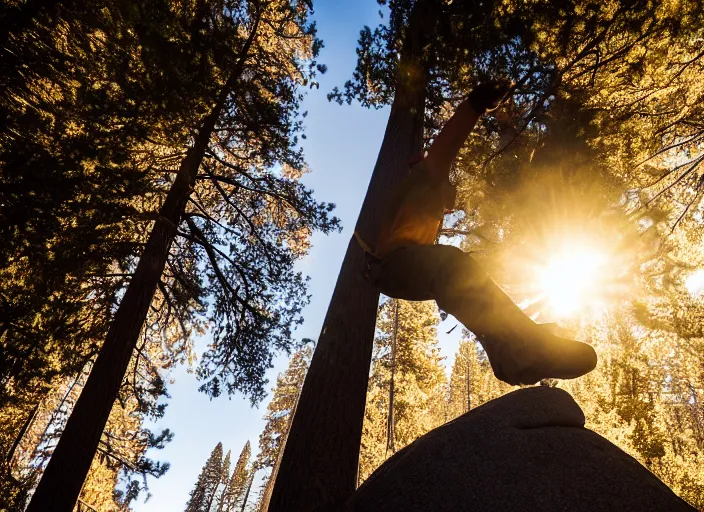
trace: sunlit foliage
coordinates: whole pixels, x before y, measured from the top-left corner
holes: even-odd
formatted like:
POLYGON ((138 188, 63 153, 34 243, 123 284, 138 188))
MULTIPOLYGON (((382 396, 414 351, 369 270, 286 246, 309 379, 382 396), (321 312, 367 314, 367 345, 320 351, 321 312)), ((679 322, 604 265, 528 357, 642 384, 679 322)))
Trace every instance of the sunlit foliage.
POLYGON ((267 508, 271 494, 279 460, 288 435, 292 419, 303 385, 313 352, 313 347, 308 343, 290 357, 287 369, 277 377, 276 384, 272 391, 272 398, 267 407, 267 411, 264 417, 266 423, 258 441, 259 451, 253 466, 254 471, 262 470, 266 471, 259 498, 259 504, 266 503, 267 508))
POLYGON ((437 310, 434 304, 400 301, 394 300, 385 301, 379 309, 373 359, 368 389, 360 457, 359 476, 361 483, 387 458, 417 438, 445 421, 444 390, 444 374, 436 338, 437 310), (392 379, 394 392, 389 393, 392 379))

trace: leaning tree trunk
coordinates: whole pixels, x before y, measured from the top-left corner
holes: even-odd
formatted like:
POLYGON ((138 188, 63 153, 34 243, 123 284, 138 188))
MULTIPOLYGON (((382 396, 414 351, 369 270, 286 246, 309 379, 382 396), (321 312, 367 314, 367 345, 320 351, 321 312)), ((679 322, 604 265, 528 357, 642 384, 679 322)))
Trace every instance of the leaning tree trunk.
MULTIPOLYGON (((466 361, 466 374, 465 379, 467 400, 466 403, 466 412, 469 412, 471 409, 471 366, 470 351, 468 351, 466 361)), ((472 346, 470 346, 470 350, 474 350, 472 346)))
POLYGON ((253 467, 252 469, 252 473, 249 478, 245 494, 244 495, 241 508, 239 512, 244 512, 247 504, 253 483, 256 472, 256 471, 253 467))
MULTIPOLYGON (((364 252, 355 239, 351 239, 349 243, 311 364, 307 374, 276 479, 269 508, 270 512, 325 511, 338 509, 355 489, 364 412, 379 293, 364 277, 364 252)), ((424 106, 427 69, 421 57, 421 27, 419 23, 412 23, 417 28, 409 30, 399 68, 395 95, 381 148, 355 229, 365 241, 373 242, 378 231, 382 211, 390 195, 408 172, 408 159, 422 150, 424 106)))
POLYGON ((259 14, 232 73, 220 93, 212 110, 202 123, 193 146, 188 150, 159 214, 134 274, 111 324, 104 343, 78 400, 28 507, 26 512, 72 512, 100 441, 101 436, 129 364, 175 237, 211 136, 228 96, 242 72, 250 48, 258 28, 259 14))
POLYGON ((11 447, 5 456, 4 464, 7 472, 11 474, 12 468, 12 459, 13 459, 17 449, 29 428, 32 424, 39 410, 41 403, 41 399, 35 406, 30 413, 22 427, 16 436, 11 447))
POLYGON ((394 410, 395 388, 396 354, 397 356, 398 327, 399 299, 394 299, 394 306, 393 329, 391 349, 391 364, 389 390, 388 401, 389 399, 387 419, 387 435, 386 456, 390 450, 392 454, 396 452, 395 441, 395 423, 394 410))
POLYGON ((300 401, 301 392, 299 392, 287 422, 287 427, 285 433, 282 437, 274 466, 262 496, 260 500, 258 512, 268 512, 269 507, 275 482, 277 477, 285 447, 289 437, 292 421, 295 416, 299 401, 300 401))
MULTIPOLYGON (((188 199, 211 131, 200 132, 196 145, 190 149, 182 164, 153 228, 146 246, 133 277, 116 313, 98 357, 30 503, 27 512, 53 511, 68 512, 73 509, 101 437, 104 428, 129 364, 158 282, 161 277, 169 252, 188 199)), ((211 121, 212 113, 205 122, 211 121)))

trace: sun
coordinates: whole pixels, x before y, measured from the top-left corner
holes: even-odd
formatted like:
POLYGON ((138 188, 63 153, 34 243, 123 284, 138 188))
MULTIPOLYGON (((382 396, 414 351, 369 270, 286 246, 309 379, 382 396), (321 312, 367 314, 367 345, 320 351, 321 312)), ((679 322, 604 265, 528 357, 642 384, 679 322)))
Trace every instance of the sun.
POLYGON ((699 297, 704 295, 704 270, 698 270, 688 276, 685 281, 685 286, 689 293, 694 297, 699 297))
POLYGON ((572 316, 589 303, 595 300, 607 258, 603 253, 581 247, 564 250, 548 260, 547 264, 540 270, 539 285, 541 294, 548 304, 553 315, 560 317, 572 316))

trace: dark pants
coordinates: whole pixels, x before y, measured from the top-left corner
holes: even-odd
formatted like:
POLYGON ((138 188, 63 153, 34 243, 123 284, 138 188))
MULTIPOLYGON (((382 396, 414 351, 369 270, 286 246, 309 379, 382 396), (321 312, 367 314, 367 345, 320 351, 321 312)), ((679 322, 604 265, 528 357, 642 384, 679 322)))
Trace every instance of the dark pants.
POLYGON ((528 335, 537 327, 490 278, 477 262, 468 254, 455 247, 446 245, 413 245, 397 249, 379 261, 372 263, 370 276, 380 291, 387 296, 412 301, 435 300, 439 308, 453 315, 480 338, 486 337, 512 339, 513 343, 518 342, 517 333, 528 335))
POLYGON ((391 297, 411 301, 436 300, 438 307, 454 316, 475 334, 484 347, 495 374, 498 378, 511 384, 532 384, 543 378, 574 378, 589 372, 596 366, 597 356, 593 349, 587 344, 557 337, 537 325, 491 280, 481 267, 471 256, 452 246, 438 245, 416 245, 397 249, 382 259, 371 262, 369 276, 381 292, 391 297))

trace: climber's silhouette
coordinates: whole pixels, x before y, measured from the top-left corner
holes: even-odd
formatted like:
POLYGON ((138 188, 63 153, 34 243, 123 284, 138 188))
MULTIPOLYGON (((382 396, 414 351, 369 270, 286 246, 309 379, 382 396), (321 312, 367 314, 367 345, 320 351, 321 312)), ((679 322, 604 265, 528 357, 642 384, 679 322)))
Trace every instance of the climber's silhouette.
POLYGON ((511 88, 503 83, 485 83, 476 87, 458 108, 429 149, 426 157, 413 165, 408 175, 393 196, 384 215, 375 249, 369 252, 369 277, 382 293, 393 298, 416 301, 434 299, 441 309, 453 315, 478 337, 484 348, 497 378, 511 384, 531 384, 545 378, 576 378, 594 369, 597 359, 595 351, 587 344, 558 337, 534 322, 516 306, 508 296, 494 283, 471 256, 452 246, 434 244, 445 212, 454 207, 455 189, 449 182, 451 163, 481 115, 496 108, 511 88))

